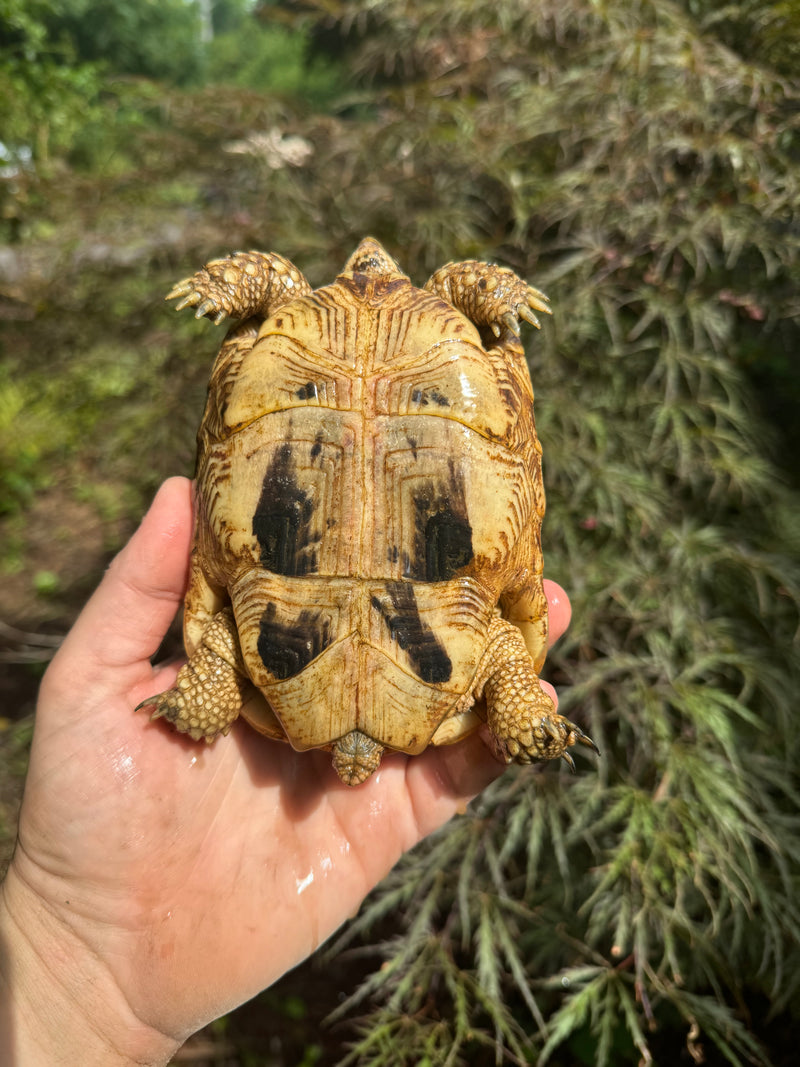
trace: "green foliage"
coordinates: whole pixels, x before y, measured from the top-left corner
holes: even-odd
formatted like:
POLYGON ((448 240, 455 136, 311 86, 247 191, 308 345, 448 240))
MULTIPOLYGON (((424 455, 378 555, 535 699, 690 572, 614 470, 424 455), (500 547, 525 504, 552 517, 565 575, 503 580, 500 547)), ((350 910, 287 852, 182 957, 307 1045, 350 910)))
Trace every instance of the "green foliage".
POLYGON ((101 63, 113 72, 161 79, 169 83, 182 84, 197 78, 202 64, 202 46, 198 3, 188 0, 143 0, 122 4, 109 4, 99 0, 63 0, 58 5, 52 4, 45 20, 48 35, 53 39, 67 41, 80 62, 101 63))
POLYGON ((98 69, 95 65, 78 61, 74 51, 68 43, 53 39, 49 34, 48 21, 54 18, 59 6, 53 0, 0 0, 0 127, 3 143, 13 162, 24 162, 32 154, 37 163, 46 164, 52 151, 65 146, 85 119, 86 109, 95 103, 100 84, 98 69))
MULTIPOLYGON (((800 847, 794 716, 800 671, 796 638, 800 597, 800 506, 775 461, 797 474, 785 401, 798 382, 800 253, 799 84, 781 58, 743 31, 734 45, 709 5, 652 0, 538 0, 534 3, 418 0, 306 0, 302 39, 347 61, 360 87, 339 113, 308 114, 255 70, 278 33, 270 22, 236 64, 221 37, 216 76, 270 91, 217 87, 186 93, 164 89, 130 114, 131 149, 117 151, 88 197, 64 180, 47 186, 36 223, 60 228, 66 248, 29 304, 37 309, 24 356, 14 336, 6 348, 0 427, 8 499, 20 514, 55 451, 106 485, 134 487, 137 504, 167 470, 188 470, 211 352, 218 340, 207 327, 147 306, 202 261, 237 247, 261 247, 287 253, 317 285, 330 280, 365 232, 381 238, 418 282, 446 260, 475 256, 501 260, 550 293, 556 316, 528 341, 549 500, 544 532, 547 571, 572 593, 574 624, 548 664, 565 712, 591 732, 604 754, 574 778, 553 766, 510 771, 474 808, 397 866, 340 944, 383 938, 372 950, 379 965, 338 1014, 361 1013, 347 1064, 639 1063, 768 1061, 769 1026, 756 1004, 787 1015, 797 1004, 800 847), (274 161, 230 147, 256 133, 301 138, 308 152, 274 161), (109 235, 110 249, 92 251, 95 235, 109 235)), ((219 28, 234 41, 252 27, 234 3, 219 28)), ((302 48, 288 45, 284 84, 299 67, 302 48)))
POLYGON ((0 379, 0 513, 12 512, 30 500, 43 475, 44 468, 43 461, 47 445, 52 442, 51 428, 37 414, 32 389, 25 383, 14 380, 8 367, 3 367, 0 379))
POLYGON ((236 31, 252 24, 251 16, 257 0, 213 0, 211 7, 212 30, 215 37, 232 31, 236 31))
POLYGON ((696 16, 705 31, 717 34, 724 43, 749 59, 763 64, 789 76, 795 76, 800 62, 800 7, 795 0, 745 0, 739 3, 720 3, 716 0, 682 0, 685 7, 696 16))
POLYGON ((279 24, 248 20, 229 31, 216 36, 209 51, 205 71, 205 79, 214 84, 231 85, 295 98, 317 106, 324 106, 341 90, 342 76, 340 65, 330 58, 310 58, 307 39, 302 32, 279 24))
POLYGON ((142 138, 161 124, 165 85, 209 84, 241 87, 322 108, 328 107, 341 91, 343 67, 336 58, 310 55, 307 32, 278 8, 262 4, 257 11, 249 0, 229 0, 211 5, 208 24, 202 20, 203 3, 182 0, 141 0, 116 6, 94 0, 33 0, 0 0, 0 222, 9 240, 22 241, 29 235, 30 221, 42 208, 40 180, 54 176, 63 162, 96 173, 121 174, 136 166, 137 157, 130 152, 135 139, 142 138))
MULTIPOLYGON (((98 305, 99 277, 110 275, 109 265, 101 260, 95 271, 80 276, 87 289, 84 293, 73 277, 63 274, 64 262, 52 264, 57 283, 50 288, 51 307, 42 308, 39 326, 29 326, 22 359, 15 350, 20 347, 18 337, 0 345, 0 516, 6 518, 0 572, 18 569, 25 512, 42 492, 64 482, 112 524, 124 513, 137 513, 157 485, 169 472, 192 473, 194 410, 203 401, 203 364, 174 363, 174 345, 190 349, 201 328, 190 319, 180 324, 174 337, 153 332, 147 321, 158 272, 151 269, 148 279, 118 278, 111 298, 98 305), (187 411, 180 410, 180 397, 186 398, 187 411)), ((44 571, 32 575, 32 588, 39 594, 53 594, 56 590, 44 571)), ((169 274, 163 274, 160 289, 167 291, 169 274)))

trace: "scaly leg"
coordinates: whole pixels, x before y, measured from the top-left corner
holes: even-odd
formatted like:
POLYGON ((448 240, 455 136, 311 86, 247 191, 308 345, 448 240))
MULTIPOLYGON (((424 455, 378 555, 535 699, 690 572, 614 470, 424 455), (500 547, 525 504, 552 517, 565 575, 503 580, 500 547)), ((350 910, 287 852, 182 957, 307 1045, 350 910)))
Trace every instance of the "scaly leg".
POLYGON ((151 719, 164 717, 180 732, 187 733, 195 740, 203 739, 210 743, 220 734, 227 734, 238 715, 245 699, 252 690, 252 685, 244 667, 235 622, 230 608, 226 608, 215 615, 204 631, 201 641, 189 659, 180 669, 173 688, 142 702, 136 710, 148 706, 155 706, 151 719))
POLYGON ((195 318, 208 317, 219 325, 227 316, 244 319, 254 317, 264 320, 290 299, 311 293, 311 287, 300 271, 287 259, 277 254, 252 251, 235 253, 225 258, 211 261, 192 276, 177 283, 165 299, 179 299, 176 310, 191 306, 195 307, 195 318))
POLYGON ((550 697, 542 690, 536 670, 519 629, 508 621, 498 617, 491 622, 487 647, 480 662, 473 695, 486 697, 487 720, 498 756, 506 762, 526 763, 563 757, 573 770, 575 766, 567 749, 578 742, 598 751, 595 744, 578 726, 557 713, 550 697))
POLYGON ((541 670, 546 657, 548 636, 548 603, 544 592, 541 576, 536 576, 530 580, 527 586, 515 601, 503 605, 503 616, 517 627, 520 631, 537 673, 541 670))
POLYGON ((205 632, 215 617, 230 603, 224 589, 212 584, 203 565, 201 553, 197 544, 197 528, 190 557, 188 586, 186 590, 183 629, 184 645, 187 657, 191 657, 202 641, 205 632))

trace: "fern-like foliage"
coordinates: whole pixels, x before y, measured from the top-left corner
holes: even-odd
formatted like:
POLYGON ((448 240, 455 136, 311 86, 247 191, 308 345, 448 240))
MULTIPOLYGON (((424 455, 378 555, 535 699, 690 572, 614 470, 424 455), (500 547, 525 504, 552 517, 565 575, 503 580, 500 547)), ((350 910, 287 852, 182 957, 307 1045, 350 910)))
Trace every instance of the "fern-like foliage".
MULTIPOLYGON (((375 971, 338 1011, 356 1027, 347 1065, 591 1064, 769 1063, 767 1012, 788 1017, 800 998, 800 826, 797 778, 798 611, 800 582, 796 459, 766 417, 782 398, 755 391, 753 381, 794 381, 800 341, 800 84, 793 72, 800 21, 784 0, 720 4, 699 0, 306 0, 276 9, 303 18, 307 40, 341 58, 354 79, 322 114, 280 98, 212 87, 190 95, 164 89, 149 103, 162 126, 136 144, 139 179, 174 178, 153 211, 151 273, 103 315, 90 344, 85 333, 109 275, 77 277, 68 257, 56 271, 59 349, 95 355, 75 362, 59 395, 58 442, 77 439, 71 413, 91 409, 95 421, 80 430, 98 463, 113 442, 115 485, 155 479, 190 453, 212 346, 186 323, 174 351, 158 332, 138 334, 154 290, 234 247, 261 247, 289 254, 315 285, 330 281, 362 236, 374 233, 419 283, 448 259, 496 258, 550 293, 556 315, 529 344, 548 499, 544 530, 546 572, 569 589, 574 611, 571 630, 547 662, 565 713, 584 726, 603 750, 573 777, 557 766, 510 770, 471 809, 398 865, 334 948, 375 955, 375 971), (303 137, 304 162, 277 166, 265 156, 229 152, 254 133, 303 137), (166 219, 186 222, 179 251, 164 250, 166 219), (132 335, 150 362, 128 358, 132 335)), ((40 343, 14 375, 22 396, 52 394, 52 343, 40 343)), ((120 181, 106 199, 136 217, 143 243, 142 209, 120 181)), ((60 203, 57 188, 39 210, 60 203)))

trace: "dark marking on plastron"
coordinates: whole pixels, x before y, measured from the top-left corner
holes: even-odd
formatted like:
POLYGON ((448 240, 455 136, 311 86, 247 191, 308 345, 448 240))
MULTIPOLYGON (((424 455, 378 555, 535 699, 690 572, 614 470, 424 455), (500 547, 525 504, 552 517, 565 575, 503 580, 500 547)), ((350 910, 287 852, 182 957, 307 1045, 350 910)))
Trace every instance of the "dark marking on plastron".
POLYGON ((387 600, 376 595, 371 598, 372 606, 379 612, 387 627, 391 637, 408 656, 412 667, 420 679, 430 684, 447 682, 452 675, 452 662, 432 631, 420 617, 413 588, 410 583, 402 581, 391 581, 386 583, 387 600))
POLYGON ((312 460, 316 460, 321 452, 323 437, 322 431, 318 431, 315 437, 314 443, 311 449, 310 455, 312 460))
POLYGON ((276 679, 283 680, 293 677, 299 673, 330 645, 330 620, 328 616, 309 610, 301 611, 293 622, 279 621, 276 617, 275 603, 269 603, 261 619, 257 647, 259 655, 266 668, 276 679))
POLYGON ((415 522, 413 552, 404 563, 404 575, 415 580, 430 582, 448 581, 465 568, 473 558, 472 530, 467 513, 465 489, 462 476, 450 460, 448 475, 439 482, 431 482, 414 494, 415 522))
POLYGON ((428 519, 425 528, 425 560, 426 580, 430 582, 445 581, 450 580, 469 563, 473 556, 471 536, 472 532, 470 523, 455 513, 446 505, 428 519))
POLYGON ((261 495, 253 518, 252 529, 260 547, 260 560, 264 567, 274 573, 289 576, 299 576, 316 572, 318 563, 316 549, 319 539, 310 529, 313 512, 313 502, 308 494, 297 482, 291 444, 284 443, 276 450, 264 476, 261 495))
POLYGON ((300 400, 314 399, 318 399, 318 392, 316 384, 313 381, 309 381, 295 390, 295 394, 300 400))
POLYGON ((440 407, 450 407, 450 400, 434 388, 423 390, 419 388, 415 388, 411 394, 411 398, 412 402, 421 406, 426 406, 431 402, 440 407))

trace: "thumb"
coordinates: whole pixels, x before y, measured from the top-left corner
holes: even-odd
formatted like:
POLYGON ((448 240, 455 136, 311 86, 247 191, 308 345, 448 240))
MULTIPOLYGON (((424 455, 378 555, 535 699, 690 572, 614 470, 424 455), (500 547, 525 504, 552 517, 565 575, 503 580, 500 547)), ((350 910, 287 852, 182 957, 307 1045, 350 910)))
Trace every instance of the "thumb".
POLYGON ((88 690, 118 691, 135 682, 142 667, 157 650, 173 618, 185 591, 192 525, 191 483, 186 478, 171 478, 162 485, 137 531, 112 562, 99 586, 86 605, 50 666, 43 682, 43 688, 64 683, 74 691, 76 684, 88 690))

